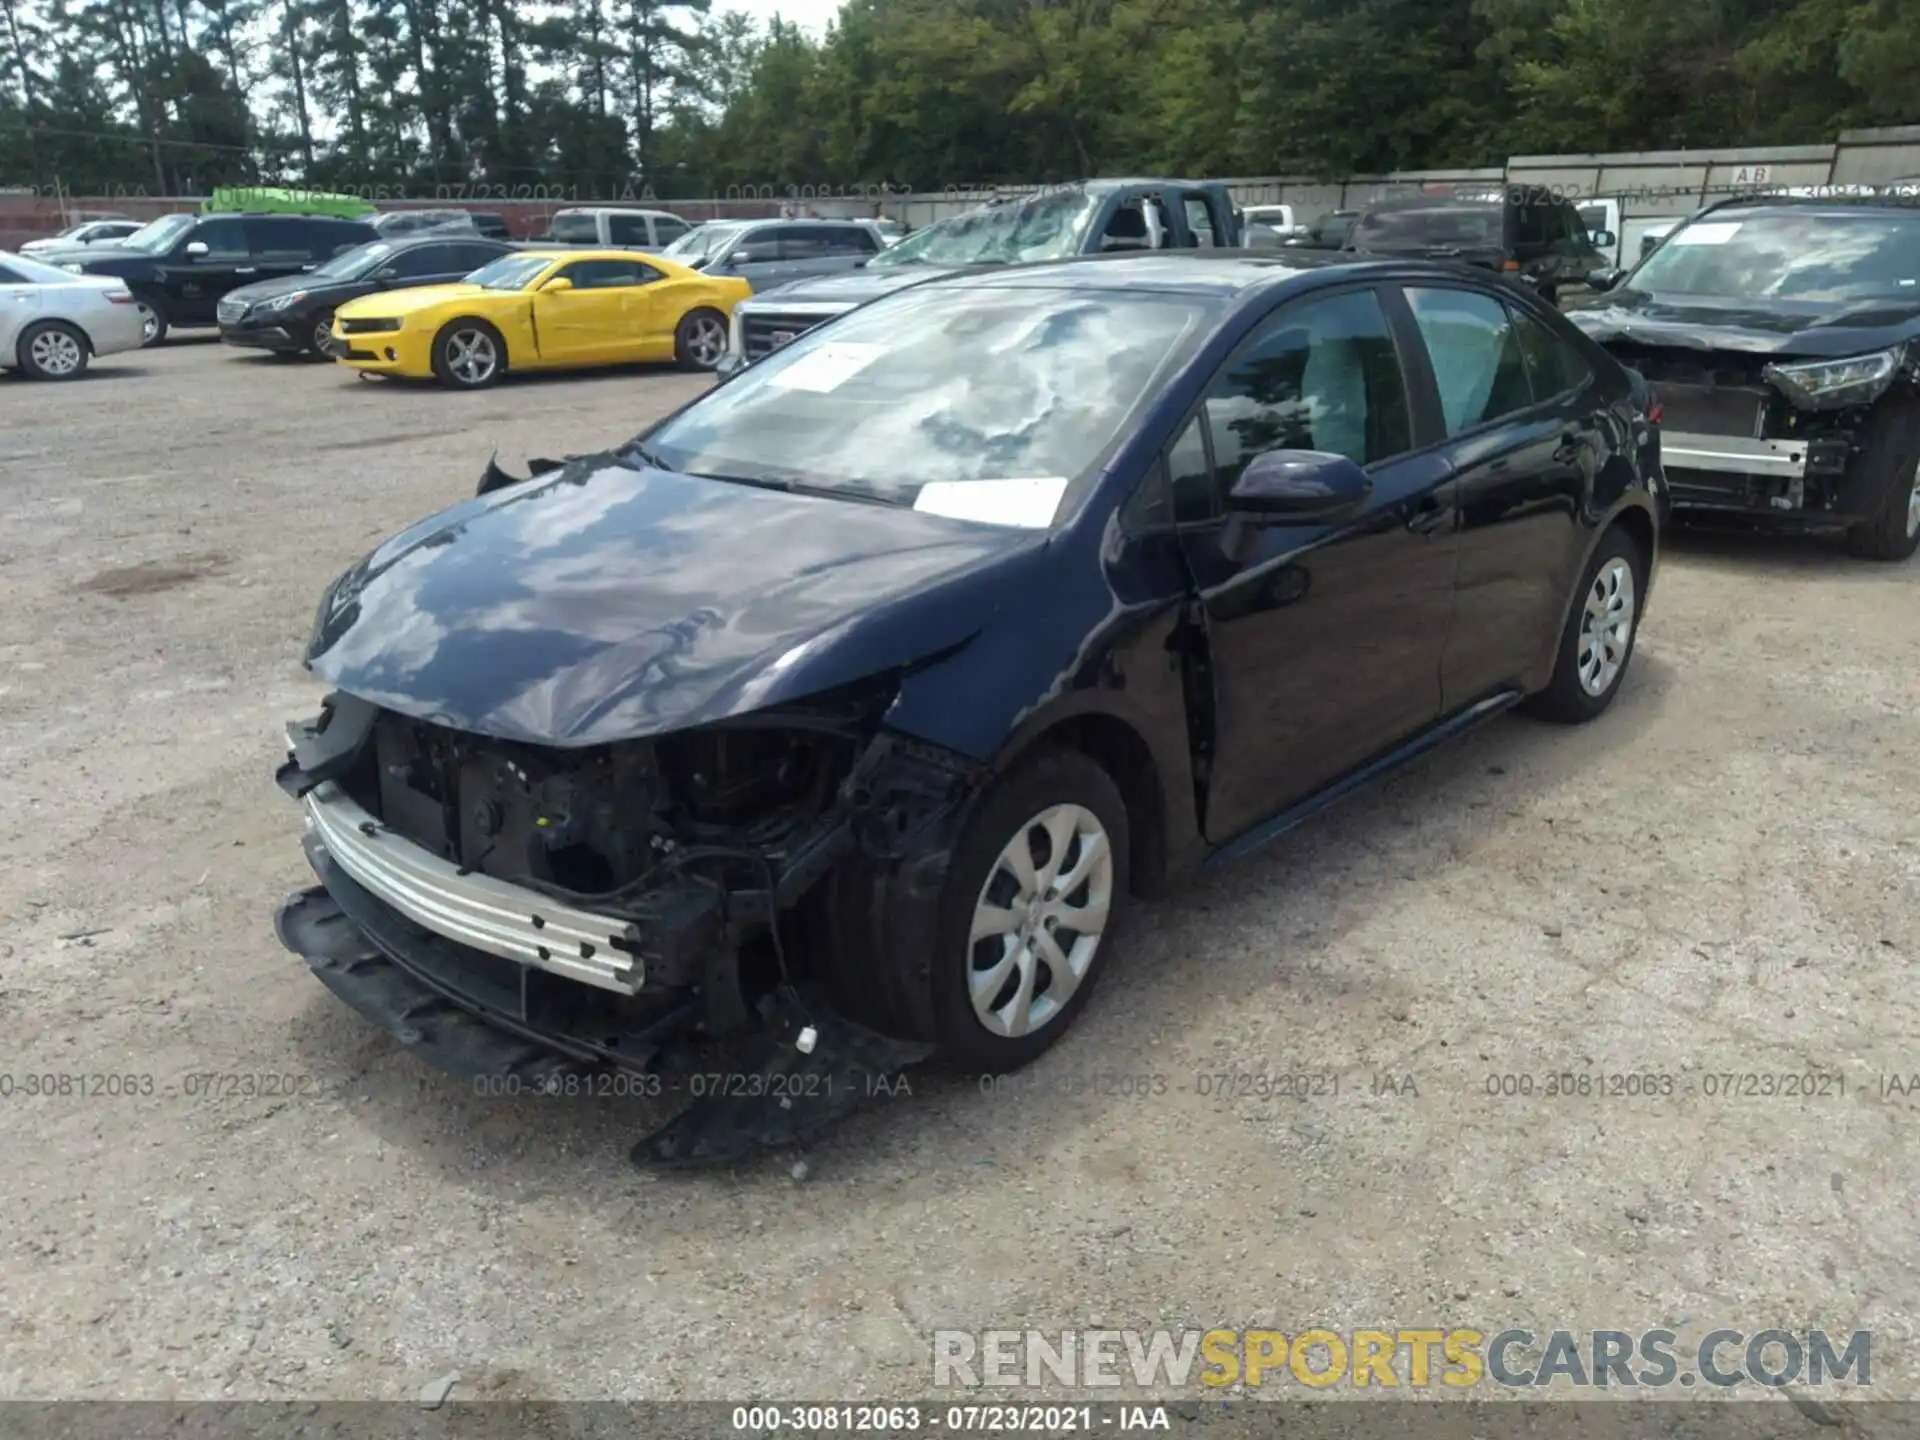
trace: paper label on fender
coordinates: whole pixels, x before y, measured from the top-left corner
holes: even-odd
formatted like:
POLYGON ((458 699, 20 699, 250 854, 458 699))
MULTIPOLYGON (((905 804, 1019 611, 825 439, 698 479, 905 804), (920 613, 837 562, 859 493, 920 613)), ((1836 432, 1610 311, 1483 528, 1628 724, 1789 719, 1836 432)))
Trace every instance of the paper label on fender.
POLYGON ((880 357, 887 348, 877 344, 841 341, 829 341, 817 345, 788 363, 767 380, 771 387, 828 394, 880 357))
POLYGON ((1679 246, 1702 245, 1718 245, 1728 243, 1742 227, 1740 222, 1710 222, 1687 226, 1670 236, 1669 243, 1679 246))
POLYGON ((1069 481, 1063 477, 1037 477, 926 483, 915 498, 914 510, 945 517, 1020 528, 1045 529, 1052 524, 1069 481))

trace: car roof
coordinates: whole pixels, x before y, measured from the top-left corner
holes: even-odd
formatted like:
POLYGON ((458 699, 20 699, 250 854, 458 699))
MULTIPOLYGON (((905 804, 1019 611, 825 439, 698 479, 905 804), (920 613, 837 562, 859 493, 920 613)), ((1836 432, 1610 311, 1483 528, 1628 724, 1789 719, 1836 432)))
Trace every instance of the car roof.
POLYGON ((430 245, 459 244, 480 244, 501 247, 505 254, 510 249, 507 242, 471 231, 449 229, 435 232, 382 237, 372 243, 386 245, 396 252, 430 245))
POLYGON ((592 248, 559 246, 545 247, 527 245, 516 248, 512 253, 550 259, 565 259, 571 261, 605 259, 624 259, 642 261, 650 264, 658 262, 662 257, 655 252, 626 247, 592 248))
POLYGON ((1506 203, 1504 198, 1489 198, 1477 195, 1460 197, 1450 196, 1424 196, 1387 199, 1365 207, 1365 214, 1415 212, 1427 210, 1462 209, 1486 209, 1501 208, 1506 203))
POLYGON ((1274 251, 1218 252, 1183 250, 1177 254, 1113 253, 953 274, 924 282, 930 285, 981 288, 1070 288, 1096 290, 1141 290, 1199 295, 1239 294, 1277 287, 1304 275, 1338 271, 1360 276, 1406 275, 1461 278, 1457 268, 1430 262, 1394 259, 1357 259, 1344 254, 1274 251))
POLYGON ((681 219, 682 217, 663 210, 638 207, 614 206, 585 206, 581 207, 564 207, 554 212, 555 218, 565 215, 641 215, 662 218, 681 219))
POLYGON ((1722 200, 1697 213, 1693 218, 1730 209, 1740 209, 1748 211, 1773 210, 1824 211, 1834 216, 1865 210, 1910 213, 1920 211, 1920 187, 1903 187, 1900 191, 1865 194, 1842 192, 1830 194, 1785 193, 1743 195, 1722 200))

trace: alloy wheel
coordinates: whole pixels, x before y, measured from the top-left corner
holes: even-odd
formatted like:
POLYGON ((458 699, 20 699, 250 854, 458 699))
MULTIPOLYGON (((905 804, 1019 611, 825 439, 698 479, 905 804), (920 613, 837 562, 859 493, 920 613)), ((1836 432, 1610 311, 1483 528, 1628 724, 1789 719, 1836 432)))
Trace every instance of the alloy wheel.
POLYGON ((1589 696, 1600 697, 1611 689, 1626 661, 1633 634, 1635 615, 1635 585, 1633 569, 1626 559, 1617 556, 1608 560, 1596 575, 1586 599, 1578 642, 1577 665, 1581 686, 1589 696))
POLYGON ((152 344, 159 330, 158 316, 149 304, 143 301, 136 301, 136 309, 141 321, 143 343, 152 344))
POLYGON ((70 375, 79 370, 84 362, 84 352, 79 340, 64 330, 46 330, 34 335, 29 344, 29 353, 36 367, 44 374, 58 378, 70 375))
POLYGON ((491 379, 498 365, 498 351, 491 336, 479 330, 460 330, 449 336, 446 345, 446 360, 449 371, 463 384, 472 385, 482 384, 491 379))
POLYGON ((1062 803, 1033 816, 1005 845, 982 884, 972 918, 967 984, 975 1016, 988 1032, 1011 1039, 1033 1034, 1057 1019, 1090 971, 1105 930, 1113 897, 1115 870, 1111 841, 1097 815, 1082 806, 1062 803))
POLYGON ((1911 537, 1920 532, 1920 462, 1917 462, 1910 482, 1906 520, 1906 534, 1911 537))
POLYGON ((692 322, 687 331, 687 347, 690 357, 702 368, 712 368, 717 365, 726 348, 727 336, 719 321, 709 316, 697 316, 692 322))
POLYGON ((312 346, 316 352, 325 355, 331 339, 333 317, 329 314, 316 318, 312 334, 312 346))

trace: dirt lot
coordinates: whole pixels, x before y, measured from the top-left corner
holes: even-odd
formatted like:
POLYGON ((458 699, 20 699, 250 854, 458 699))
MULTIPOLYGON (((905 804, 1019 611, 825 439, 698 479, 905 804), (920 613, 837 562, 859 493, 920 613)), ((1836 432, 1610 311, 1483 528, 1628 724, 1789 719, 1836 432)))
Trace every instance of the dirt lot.
POLYGON ((650 1117, 615 1103, 486 1099, 420 1065, 332 999, 272 937, 272 906, 304 877, 295 809, 271 784, 283 720, 319 694, 295 662, 323 584, 382 535, 467 493, 494 447, 508 463, 616 442, 702 382, 662 372, 511 384, 478 397, 396 387, 189 342, 109 361, 71 387, 0 381, 0 816, 0 1070, 15 1079, 0 1107, 0 1396, 405 1397, 452 1371, 467 1395, 836 1398, 927 1393, 934 1328, 1234 1325, 1528 1328, 1873 1328, 1875 1398, 1919 1397, 1915 1102, 1882 1093, 1880 1076, 1920 1072, 1920 849, 1915 611, 1920 565, 1880 568, 1811 544, 1685 539, 1670 548, 1632 675, 1612 714, 1580 732, 1502 721, 1229 872, 1142 913, 1094 1005, 1019 1094, 923 1080, 812 1149, 797 1182, 787 1154, 729 1173, 644 1175, 624 1155, 650 1117), (1672 1098, 1493 1099, 1488 1077, 1569 1070, 1676 1076, 1672 1098), (1302 1101, 1204 1096, 1196 1077, 1226 1071, 1336 1074, 1340 1094, 1302 1101), (1816 1072, 1844 1077, 1844 1096, 1706 1098, 1707 1076, 1816 1072), (187 1096, 190 1075, 296 1075, 296 1097, 187 1096), (1159 1078, 1142 1099, 1086 1083, 1105 1066, 1159 1078), (26 1076, 70 1074, 85 1093, 29 1099, 26 1076))

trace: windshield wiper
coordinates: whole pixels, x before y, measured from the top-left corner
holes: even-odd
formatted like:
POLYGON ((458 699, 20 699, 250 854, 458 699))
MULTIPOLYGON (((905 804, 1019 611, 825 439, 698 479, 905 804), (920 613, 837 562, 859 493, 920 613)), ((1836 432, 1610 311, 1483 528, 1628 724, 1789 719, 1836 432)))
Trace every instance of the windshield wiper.
POLYGON ((676 468, 653 451, 647 448, 641 440, 635 439, 615 452, 617 457, 623 459, 631 458, 636 459, 645 466, 670 473, 678 473, 676 468))
POLYGON ((907 504, 905 500, 867 487, 818 485, 792 480, 701 472, 696 472, 696 477, 724 483, 737 484, 785 493, 879 505, 891 508, 899 508, 907 504))

